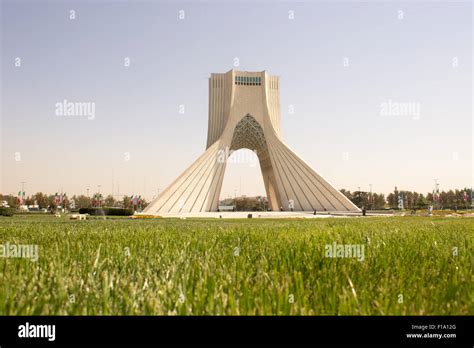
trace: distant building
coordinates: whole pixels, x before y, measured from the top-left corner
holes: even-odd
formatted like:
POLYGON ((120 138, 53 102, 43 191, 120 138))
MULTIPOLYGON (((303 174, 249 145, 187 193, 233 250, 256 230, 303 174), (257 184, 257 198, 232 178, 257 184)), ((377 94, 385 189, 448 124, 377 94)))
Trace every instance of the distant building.
POLYGON ((28 211, 32 212, 33 211, 40 211, 40 209, 39 205, 35 204, 33 205, 29 205, 27 206, 28 210, 28 211))
POLYGON ((219 211, 223 212, 226 211, 234 211, 235 208, 234 205, 221 205, 218 207, 219 211))

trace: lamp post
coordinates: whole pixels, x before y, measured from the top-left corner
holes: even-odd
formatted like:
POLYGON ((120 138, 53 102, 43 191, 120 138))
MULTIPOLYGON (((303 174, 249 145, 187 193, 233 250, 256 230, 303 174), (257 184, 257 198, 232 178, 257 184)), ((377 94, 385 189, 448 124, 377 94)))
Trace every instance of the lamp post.
POLYGON ((360 207, 362 207, 361 192, 360 186, 358 186, 358 193, 359 203, 360 207))
POLYGON ((373 208, 372 192, 372 184, 369 184, 370 188, 370 193, 369 202, 370 210, 374 209, 373 208))
POLYGON ((99 207, 101 207, 101 200, 100 193, 100 189, 102 185, 97 185, 98 189, 98 195, 99 203, 99 207))

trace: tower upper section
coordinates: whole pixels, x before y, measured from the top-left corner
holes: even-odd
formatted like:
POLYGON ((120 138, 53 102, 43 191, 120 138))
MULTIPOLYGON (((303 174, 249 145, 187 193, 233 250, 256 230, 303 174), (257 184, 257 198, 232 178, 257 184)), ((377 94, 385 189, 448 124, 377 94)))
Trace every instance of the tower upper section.
POLYGON ((234 127, 244 117, 248 114, 252 115, 260 124, 263 129, 272 128, 280 138, 280 112, 279 89, 279 77, 268 75, 265 71, 259 72, 251 72, 231 70, 226 73, 212 73, 209 79, 209 114, 207 148, 218 140, 226 127, 234 127))

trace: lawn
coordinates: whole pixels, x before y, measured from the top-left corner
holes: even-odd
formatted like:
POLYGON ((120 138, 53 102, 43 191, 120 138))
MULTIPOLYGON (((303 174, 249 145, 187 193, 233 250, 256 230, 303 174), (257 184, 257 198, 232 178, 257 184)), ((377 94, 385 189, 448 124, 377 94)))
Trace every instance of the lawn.
POLYGON ((28 258, 0 257, 0 315, 357 315, 474 315, 473 260, 474 218, 412 217, 372 218, 282 219, 275 220, 253 219, 232 220, 170 219, 137 220, 121 219, 77 221, 38 215, 0 218, 0 245, 38 245, 39 257, 36 262, 28 258), (326 245, 358 245, 364 247, 364 258, 348 257, 327 257, 326 245))

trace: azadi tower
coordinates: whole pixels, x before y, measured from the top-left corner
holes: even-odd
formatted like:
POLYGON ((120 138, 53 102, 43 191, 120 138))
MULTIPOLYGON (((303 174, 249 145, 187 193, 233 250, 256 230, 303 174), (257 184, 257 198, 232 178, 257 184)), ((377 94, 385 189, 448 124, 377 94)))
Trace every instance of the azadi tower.
POLYGON ((220 193, 223 181, 227 156, 234 150, 245 148, 255 151, 259 160, 270 208, 274 211, 324 211, 337 212, 359 211, 359 209, 292 151, 282 140, 280 122, 279 77, 271 76, 265 72, 246 72, 232 70, 226 73, 213 73, 209 79, 209 113, 207 143, 206 151, 154 200, 144 209, 143 214, 167 214, 217 211, 220 193))

